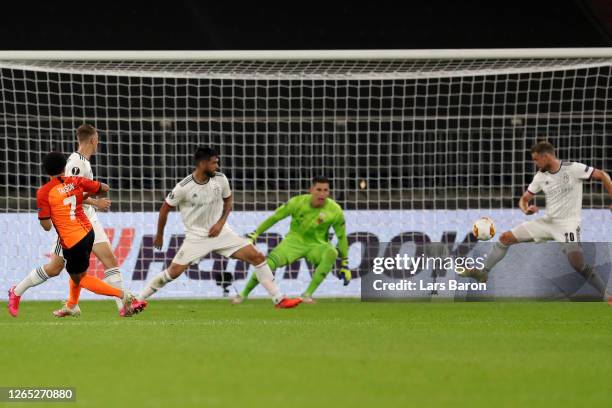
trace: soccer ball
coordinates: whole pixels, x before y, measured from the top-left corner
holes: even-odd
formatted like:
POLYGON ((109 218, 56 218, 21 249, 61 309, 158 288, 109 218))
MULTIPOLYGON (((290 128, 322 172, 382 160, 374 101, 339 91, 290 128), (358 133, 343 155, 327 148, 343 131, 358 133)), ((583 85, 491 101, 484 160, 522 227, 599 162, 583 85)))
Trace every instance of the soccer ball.
POLYGON ((494 237, 495 233, 495 227, 494 223, 492 219, 488 217, 482 217, 475 221, 472 227, 473 233, 475 237, 479 240, 485 241, 489 240, 494 237))

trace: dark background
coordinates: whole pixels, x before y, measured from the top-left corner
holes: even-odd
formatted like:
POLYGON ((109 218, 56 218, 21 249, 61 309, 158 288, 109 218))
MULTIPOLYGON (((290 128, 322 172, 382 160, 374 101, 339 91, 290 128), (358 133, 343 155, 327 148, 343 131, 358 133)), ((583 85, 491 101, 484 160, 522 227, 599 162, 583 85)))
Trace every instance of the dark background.
MULTIPOLYGON (((42 180, 37 165, 46 150, 73 151, 75 127, 86 120, 101 129, 102 147, 92 161, 95 175, 113 186, 118 211, 154 211, 172 186, 190 171, 193 146, 208 144, 221 148, 223 170, 232 180, 238 210, 272 209, 289 196, 304 191, 311 176, 322 173, 332 178, 335 197, 345 208, 398 209, 512 208, 535 171, 527 152, 531 144, 544 136, 558 146, 560 156, 609 170, 612 165, 607 153, 612 129, 609 66, 551 72, 400 81, 256 81, 192 79, 159 79, 112 76, 87 76, 0 69, 0 129, 6 129, 0 135, 0 207, 12 212, 35 209, 34 194, 42 180), (367 180, 367 189, 359 188, 360 180, 367 180), (401 120, 388 120, 389 114, 401 116, 401 120), (391 105, 380 103, 382 95, 391 105)), ((288 2, 281 6, 256 3, 176 1, 164 4, 141 2, 18 3, 12 10, 3 6, 0 27, 0 49, 144 49, 401 49, 539 47, 612 47, 612 0, 538 1, 429 1, 420 2, 351 4, 288 2)), ((585 206, 601 208, 604 198, 600 186, 589 185, 585 192, 585 206)))
POLYGON ((231 1, 201 2, 193 0, 178 0, 160 3, 136 1, 18 2, 11 8, 3 3, 0 28, 0 49, 198 49, 202 50, 227 49, 246 49, 437 48, 569 47, 612 45, 612 2, 608 0, 510 1, 455 1, 443 0, 386 2, 368 2, 366 6, 354 2, 329 2, 323 3, 290 1, 274 5, 257 2, 242 3, 231 1))

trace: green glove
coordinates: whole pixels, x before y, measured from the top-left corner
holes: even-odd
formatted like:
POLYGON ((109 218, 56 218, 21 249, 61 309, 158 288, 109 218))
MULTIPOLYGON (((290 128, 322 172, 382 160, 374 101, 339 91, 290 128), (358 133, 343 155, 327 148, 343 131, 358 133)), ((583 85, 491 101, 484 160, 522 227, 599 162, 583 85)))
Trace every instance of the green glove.
POLYGON ((256 244, 255 243, 258 237, 258 235, 256 231, 254 231, 247 234, 246 235, 247 240, 252 244, 256 244))
POLYGON ((350 270, 348 267, 348 258, 343 258, 341 262, 341 267, 338 273, 338 277, 343 280, 344 286, 348 285, 351 279, 352 275, 350 270))

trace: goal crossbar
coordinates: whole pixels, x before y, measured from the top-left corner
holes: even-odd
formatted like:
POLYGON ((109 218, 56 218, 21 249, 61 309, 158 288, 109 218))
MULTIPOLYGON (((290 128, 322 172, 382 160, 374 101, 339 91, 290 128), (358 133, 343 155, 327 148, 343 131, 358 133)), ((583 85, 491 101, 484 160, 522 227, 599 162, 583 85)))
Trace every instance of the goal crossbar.
POLYGON ((612 58, 612 47, 599 47, 597 48, 519 48, 497 49, 445 49, 411 50, 394 49, 384 50, 247 50, 225 51, 97 51, 90 50, 76 51, 0 51, 0 60, 110 61, 128 60, 139 61, 170 61, 174 60, 197 61, 231 61, 242 60, 255 61, 278 60, 367 60, 428 59, 514 59, 537 58, 549 59, 560 58, 612 58))

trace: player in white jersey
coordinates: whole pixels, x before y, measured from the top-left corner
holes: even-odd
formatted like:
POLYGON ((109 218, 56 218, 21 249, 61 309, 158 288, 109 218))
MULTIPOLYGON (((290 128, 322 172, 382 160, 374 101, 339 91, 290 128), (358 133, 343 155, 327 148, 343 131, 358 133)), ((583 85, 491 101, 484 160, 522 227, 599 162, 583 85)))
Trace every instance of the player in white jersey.
MULTIPOLYGON (((104 281, 114 287, 123 290, 122 277, 108 238, 103 227, 97 217, 96 211, 108 211, 112 202, 106 198, 94 198, 90 197, 83 201, 83 208, 93 227, 95 238, 93 248, 93 252, 105 267, 104 281)), ((78 145, 78 150, 70 155, 65 170, 65 176, 81 176, 93 180, 93 173, 89 159, 97 151, 99 140, 98 132, 92 125, 84 124, 77 128, 76 132, 78 145)), ((14 310, 18 310, 18 306, 21 297, 28 288, 41 284, 51 277, 59 275, 64 268, 65 261, 63 257, 62 248, 58 238, 54 242, 51 251, 51 259, 47 264, 34 269, 18 284, 9 292, 9 300, 18 305, 14 310)), ((80 288, 71 286, 69 300, 60 309, 52 313, 57 317, 80 316, 80 310, 78 303, 80 288)), ((117 305, 121 317, 122 313, 123 305, 119 299, 117 305)))
POLYGON ((138 301, 143 301, 159 290, 168 283, 180 276, 191 264, 196 264, 205 256, 211 252, 244 261, 254 266, 257 277, 272 298, 277 308, 289 308, 297 306, 302 300, 298 298, 288 298, 283 296, 275 282, 272 272, 268 266, 265 256, 261 253, 246 239, 235 233, 226 223, 232 207, 233 198, 228 180, 224 174, 218 172, 219 154, 213 148, 198 148, 195 153, 195 168, 193 172, 176 185, 166 198, 160 210, 154 246, 159 250, 163 245, 163 235, 169 212, 175 207, 179 209, 185 230, 185 238, 170 266, 162 271, 147 283, 138 297, 138 301))
POLYGON ((514 244, 533 241, 537 242, 554 241, 565 243, 564 250, 572 267, 586 279, 612 305, 612 300, 607 291, 606 285, 592 267, 584 263, 582 251, 580 246, 582 197, 583 183, 588 180, 600 181, 606 189, 610 197, 612 197, 612 182, 609 175, 602 171, 581 163, 560 161, 556 156, 553 145, 547 142, 540 142, 532 147, 531 154, 538 170, 519 202, 520 209, 528 216, 539 212, 538 206, 528 203, 540 192, 545 193, 546 207, 546 215, 540 218, 522 223, 510 231, 504 232, 487 257, 483 270, 473 269, 466 271, 463 275, 472 277, 482 282, 486 282, 490 271, 506 254, 509 247, 514 244))

